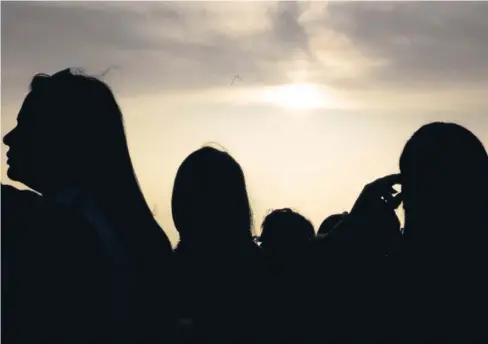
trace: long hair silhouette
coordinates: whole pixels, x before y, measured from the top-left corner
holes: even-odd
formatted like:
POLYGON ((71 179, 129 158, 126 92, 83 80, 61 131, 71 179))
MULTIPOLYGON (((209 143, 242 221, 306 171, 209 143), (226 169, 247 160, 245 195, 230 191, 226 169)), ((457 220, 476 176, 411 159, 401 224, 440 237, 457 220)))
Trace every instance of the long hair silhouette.
POLYGON ((407 238, 411 236, 431 237, 431 239, 471 237, 468 233, 479 236, 488 226, 486 215, 488 186, 488 158, 487 153, 481 142, 475 135, 465 128, 457 124, 436 122, 424 126, 417 130, 405 146, 400 159, 400 167, 402 175, 402 189, 406 220, 405 233, 407 238))
MULTIPOLYGON (((110 230, 103 232, 102 237, 115 235, 116 241, 122 245, 136 276, 132 278, 130 286, 119 286, 132 290, 131 317, 141 319, 140 324, 132 323, 136 328, 139 324, 147 330, 136 330, 150 336, 147 323, 159 321, 157 316, 149 313, 160 311, 161 306, 157 299, 164 284, 163 271, 170 257, 171 247, 168 239, 156 221, 141 191, 132 163, 125 133, 122 113, 109 86, 99 79, 66 69, 52 75, 38 74, 32 80, 29 93, 24 102, 18 117, 18 125, 3 139, 9 147, 9 175, 12 179, 20 181, 48 197, 73 189, 95 201, 96 212, 102 213, 104 218, 108 220, 110 230)), ((106 248, 108 254, 113 255, 117 247, 109 244, 106 248)), ((120 270, 120 264, 125 264, 120 261, 113 266, 120 270)), ((117 254, 116 260, 127 259, 117 254)))
POLYGON ((252 237, 252 214, 247 192, 244 174, 239 164, 228 153, 209 146, 205 146, 189 155, 180 166, 175 179, 172 197, 172 214, 175 225, 180 235, 181 243, 192 246, 199 245, 239 245, 247 243, 254 243, 252 237))
POLYGON ((192 320, 189 332, 199 342, 226 342, 231 341, 248 342, 256 339, 256 333, 250 329, 262 322, 264 311, 255 314, 254 294, 249 291, 258 283, 264 283, 266 275, 263 271, 263 262, 259 248, 253 240, 252 227, 252 215, 243 170, 230 154, 216 148, 206 146, 190 154, 183 162, 177 172, 174 184, 172 199, 172 214, 175 225, 180 235, 180 241, 175 251, 175 259, 178 278, 177 296, 179 317, 192 320), (248 314, 253 314, 251 319, 248 314))
POLYGON ((109 86, 97 78, 72 73, 70 69, 65 69, 53 75, 39 74, 34 77, 30 86, 30 92, 26 98, 19 117, 31 118, 41 126, 36 132, 23 130, 21 120, 16 128, 3 139, 11 147, 12 155, 19 151, 24 151, 28 141, 54 140, 51 146, 59 146, 56 153, 50 151, 43 154, 42 158, 48 157, 51 175, 41 174, 20 180, 42 193, 49 193, 47 185, 62 184, 74 185, 84 190, 89 190, 103 207, 112 221, 117 223, 121 235, 131 247, 138 242, 137 238, 149 232, 162 234, 161 229, 155 220, 141 190, 132 164, 124 128, 122 113, 109 86), (144 232, 138 229, 145 228, 144 232))
POLYGON ((394 292, 402 297, 397 297, 395 323, 392 328, 399 324, 404 328, 410 328, 405 334, 408 342, 420 337, 456 336, 462 337, 465 341, 483 336, 485 331, 479 316, 487 306, 486 290, 487 282, 484 273, 488 257, 486 248, 488 221, 486 214, 488 207, 488 159, 487 152, 478 138, 467 129, 457 124, 436 122, 425 125, 415 132, 404 148, 400 161, 403 202, 405 210, 405 223, 403 249, 404 254, 395 270, 401 272, 396 275, 398 289, 394 292))

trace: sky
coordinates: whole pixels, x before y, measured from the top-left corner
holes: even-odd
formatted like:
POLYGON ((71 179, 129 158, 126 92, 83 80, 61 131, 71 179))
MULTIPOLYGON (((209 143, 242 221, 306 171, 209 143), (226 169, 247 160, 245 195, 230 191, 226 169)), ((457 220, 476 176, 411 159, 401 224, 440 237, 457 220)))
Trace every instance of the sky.
MULTIPOLYGON (((1 2, 1 135, 5 135, 15 125, 16 117, 32 76, 39 72, 52 73, 68 67, 82 67, 88 74, 98 75, 111 68, 103 78, 112 88, 123 111, 131 154, 138 178, 149 205, 155 209, 157 219, 174 244, 178 239, 171 216, 171 192, 177 168, 186 156, 206 143, 217 142, 238 160, 244 170, 254 214, 255 230, 259 233, 262 220, 270 209, 291 207, 308 217, 317 228, 327 215, 350 209, 365 184, 379 177, 398 171, 398 160, 405 142, 418 127, 432 121, 451 121, 467 126, 488 146, 488 2, 182 2, 1 2)), ((6 146, 2 145, 2 182, 11 183, 6 176, 6 146)))

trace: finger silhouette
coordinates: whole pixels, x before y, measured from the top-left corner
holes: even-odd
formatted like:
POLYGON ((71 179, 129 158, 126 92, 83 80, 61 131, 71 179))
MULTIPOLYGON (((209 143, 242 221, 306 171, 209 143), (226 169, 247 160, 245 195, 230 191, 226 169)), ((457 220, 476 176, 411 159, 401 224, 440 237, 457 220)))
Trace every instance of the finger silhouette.
POLYGON ((382 197, 387 205, 393 209, 396 209, 400 205, 403 200, 402 194, 400 193, 396 194, 398 195, 393 195, 390 193, 389 193, 382 196, 382 197))
POLYGON ((403 200, 403 196, 402 193, 398 193, 397 195, 393 196, 391 202, 391 206, 394 208, 392 209, 397 209, 399 207, 403 200))
POLYGON ((390 188, 394 185, 399 183, 400 181, 400 174, 393 174, 382 177, 371 183, 382 187, 390 187, 390 188))
POLYGON ((378 179, 367 185, 367 189, 374 194, 380 195, 381 196, 385 196, 385 194, 389 192, 390 193, 395 194, 399 191, 396 191, 393 187, 393 185, 398 184, 400 180, 400 175, 398 174, 393 174, 378 179))

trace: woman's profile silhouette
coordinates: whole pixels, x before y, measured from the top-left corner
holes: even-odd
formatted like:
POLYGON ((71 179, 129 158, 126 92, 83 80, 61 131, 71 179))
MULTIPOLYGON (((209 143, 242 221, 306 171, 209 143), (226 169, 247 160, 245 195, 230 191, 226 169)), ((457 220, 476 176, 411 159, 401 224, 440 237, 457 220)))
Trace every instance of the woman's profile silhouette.
POLYGON ((65 69, 53 75, 41 74, 34 76, 31 87, 18 116, 18 124, 3 140, 9 146, 8 159, 9 167, 8 174, 11 179, 22 182, 47 198, 54 200, 66 207, 75 210, 97 230, 99 238, 112 264, 113 325, 121 340, 128 340, 131 332, 139 340, 147 335, 145 342, 158 341, 154 337, 155 331, 159 332, 163 309, 162 300, 158 300, 164 292, 164 279, 165 269, 170 258, 171 247, 166 236, 155 220, 146 202, 138 183, 131 160, 124 127, 122 113, 110 88, 101 80, 65 69))

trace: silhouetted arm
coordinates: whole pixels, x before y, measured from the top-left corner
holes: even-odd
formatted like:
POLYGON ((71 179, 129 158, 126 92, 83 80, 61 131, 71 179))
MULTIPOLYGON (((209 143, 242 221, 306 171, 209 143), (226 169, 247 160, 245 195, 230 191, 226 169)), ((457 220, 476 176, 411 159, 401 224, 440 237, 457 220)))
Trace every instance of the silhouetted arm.
POLYGON ((400 176, 396 174, 380 178, 373 182, 365 186, 355 203, 351 211, 331 232, 328 236, 328 239, 348 245, 354 243, 354 245, 368 245, 372 248, 383 245, 387 245, 386 241, 394 240, 394 230, 399 232, 400 226, 399 221, 394 211, 398 207, 401 202, 401 194, 394 196, 392 195, 396 192, 392 187, 400 181, 400 176))

